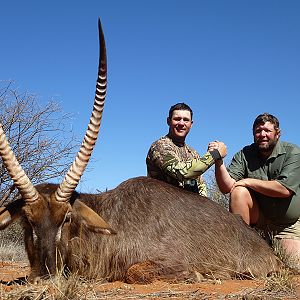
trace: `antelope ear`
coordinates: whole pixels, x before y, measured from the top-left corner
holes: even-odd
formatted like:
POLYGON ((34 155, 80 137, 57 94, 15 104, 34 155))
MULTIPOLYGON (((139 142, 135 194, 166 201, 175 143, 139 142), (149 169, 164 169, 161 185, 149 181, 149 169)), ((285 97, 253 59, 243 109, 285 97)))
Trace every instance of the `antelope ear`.
POLYGON ((77 215, 80 216, 82 223, 90 230, 97 233, 108 234, 116 234, 116 231, 113 230, 105 220, 101 217, 93 210, 82 202, 76 199, 73 205, 73 210, 75 210, 77 215))
POLYGON ((11 214, 10 213, 7 209, 6 207, 0 207, 0 230, 4 229, 10 224, 11 224, 13 219, 11 214))
POLYGON ((15 220, 21 216, 21 210, 24 204, 24 202, 22 199, 18 199, 3 207, 0 207, 0 230, 2 230, 6 228, 8 226, 15 220))

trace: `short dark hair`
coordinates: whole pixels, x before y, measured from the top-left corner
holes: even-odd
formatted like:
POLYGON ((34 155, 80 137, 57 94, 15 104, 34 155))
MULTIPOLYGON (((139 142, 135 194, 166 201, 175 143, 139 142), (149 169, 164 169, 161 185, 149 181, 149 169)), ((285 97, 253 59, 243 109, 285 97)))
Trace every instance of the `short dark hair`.
POLYGON ((273 124, 275 130, 280 131, 279 124, 279 120, 273 115, 265 112, 265 113, 258 115, 254 121, 253 126, 253 133, 254 131, 256 126, 260 125, 258 124, 263 124, 267 122, 269 122, 273 124))
POLYGON ((191 108, 190 109, 189 105, 186 104, 182 102, 171 106, 169 110, 169 117, 171 120, 174 111, 177 110, 188 110, 190 112, 191 116, 191 121, 193 117, 193 112, 191 108))

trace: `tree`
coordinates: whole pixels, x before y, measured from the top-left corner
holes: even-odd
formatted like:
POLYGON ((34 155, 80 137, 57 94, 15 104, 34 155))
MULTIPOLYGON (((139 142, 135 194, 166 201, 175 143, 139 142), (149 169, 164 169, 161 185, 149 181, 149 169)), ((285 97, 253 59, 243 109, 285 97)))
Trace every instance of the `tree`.
POLYGON ((206 177, 208 189, 208 197, 212 199, 214 201, 225 207, 227 209, 229 209, 229 195, 225 195, 221 193, 219 189, 215 178, 214 171, 214 167, 207 172, 206 177))
MULTIPOLYGON (((65 174, 74 155, 75 149, 78 145, 75 141, 74 136, 71 129, 66 129, 67 120, 70 119, 70 115, 63 114, 58 104, 54 101, 50 101, 43 106, 38 103, 38 96, 25 92, 20 92, 12 81, 0 81, 0 122, 16 157, 27 175, 34 185, 35 184, 55 179, 65 174)), ((9 201, 13 200, 18 193, 15 189, 12 181, 0 158, 0 200, 0 206, 9 201)))

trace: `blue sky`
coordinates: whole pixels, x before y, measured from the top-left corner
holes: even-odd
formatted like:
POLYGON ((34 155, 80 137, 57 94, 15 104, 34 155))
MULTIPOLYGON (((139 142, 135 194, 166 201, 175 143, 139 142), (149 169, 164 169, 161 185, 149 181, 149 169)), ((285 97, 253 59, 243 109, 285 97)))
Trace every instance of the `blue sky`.
POLYGON ((300 111, 300 17, 300 2, 296 0, 283 1, 273 0, 230 0, 226 1, 178 0, 149 0, 32 1, 11 0, 1 2, 0 19, 1 46, 0 65, 0 80, 14 79, 21 90, 27 90, 38 95, 42 103, 55 98, 64 111, 73 114, 72 126, 79 138, 83 137, 90 115, 94 96, 98 57, 97 18, 101 18, 107 45, 108 67, 108 91, 99 140, 93 154, 92 169, 84 175, 78 189, 85 191, 103 190, 114 187, 126 179, 146 174, 145 157, 151 143, 167 132, 166 118, 170 105, 179 102, 187 102, 194 109, 194 126, 186 141, 201 154, 205 154, 208 142, 217 139, 226 142, 228 149, 228 162, 241 147, 252 142, 251 126, 255 117, 265 111, 276 115, 281 122, 282 139, 300 145, 299 125, 300 111))

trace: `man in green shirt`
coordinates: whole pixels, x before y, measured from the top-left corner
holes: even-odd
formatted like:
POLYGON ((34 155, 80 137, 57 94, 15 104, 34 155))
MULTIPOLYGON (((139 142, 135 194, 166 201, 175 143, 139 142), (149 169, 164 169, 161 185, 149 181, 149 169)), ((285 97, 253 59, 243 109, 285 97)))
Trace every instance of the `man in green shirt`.
POLYGON ((226 153, 226 146, 222 143, 218 144, 219 148, 214 149, 208 152, 202 157, 192 148, 185 143, 185 140, 193 124, 193 113, 190 107, 184 103, 177 103, 170 108, 167 123, 169 127, 169 131, 167 135, 162 137, 151 145, 146 158, 147 170, 148 176, 164 181, 176 186, 198 193, 203 196, 207 196, 206 186, 201 176, 208 168, 214 164, 216 160, 225 157, 226 153))
MULTIPOLYGON (((295 145, 285 142, 280 142, 280 131, 278 118, 268 113, 265 113, 258 116, 253 123, 253 129, 254 143, 245 147, 236 154, 234 156, 230 165, 227 169, 222 161, 218 161, 215 166, 215 172, 217 183, 222 193, 230 193, 230 211, 241 216, 246 223, 264 230, 279 239, 284 249, 289 253, 300 258, 300 149, 295 145)), ((218 142, 213 142, 209 144, 209 149, 212 150, 217 147, 218 142)))

